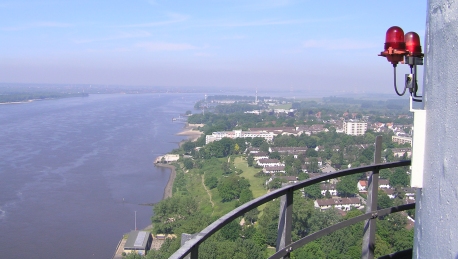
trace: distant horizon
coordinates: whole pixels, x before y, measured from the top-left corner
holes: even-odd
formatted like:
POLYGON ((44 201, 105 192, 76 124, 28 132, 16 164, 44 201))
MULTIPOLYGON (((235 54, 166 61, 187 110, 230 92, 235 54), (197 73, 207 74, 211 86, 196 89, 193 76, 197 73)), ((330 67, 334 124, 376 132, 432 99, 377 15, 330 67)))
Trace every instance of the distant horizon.
POLYGON ((397 99, 407 99, 407 97, 400 97, 392 93, 380 92, 352 91, 330 92, 325 90, 292 88, 286 91, 281 89, 264 89, 260 87, 256 89, 245 89, 242 87, 236 87, 220 89, 216 89, 211 87, 200 87, 178 86, 174 87, 160 86, 135 85, 83 84, 59 84, 37 83, 0 83, 0 93, 6 88, 13 88, 17 87, 24 90, 31 90, 35 91, 42 87, 45 88, 62 90, 64 88, 68 90, 83 90, 87 91, 91 88, 100 89, 104 88, 108 90, 113 90, 104 93, 120 93, 126 91, 149 91, 141 93, 155 93, 150 91, 155 91, 158 93, 170 92, 168 93, 198 93, 214 95, 236 95, 255 96, 257 90, 257 95, 261 97, 265 97, 304 98, 314 98, 333 97, 331 96, 359 99, 372 99, 376 100, 397 99), (25 87, 34 87, 31 89, 23 89, 25 87))

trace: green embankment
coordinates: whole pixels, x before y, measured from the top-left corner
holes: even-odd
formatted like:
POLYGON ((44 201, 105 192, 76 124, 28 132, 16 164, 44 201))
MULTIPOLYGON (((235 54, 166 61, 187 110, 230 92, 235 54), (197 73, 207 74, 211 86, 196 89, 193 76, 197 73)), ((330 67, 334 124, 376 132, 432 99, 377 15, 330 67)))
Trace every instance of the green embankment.
MULTIPOLYGON (((235 208, 236 208, 238 202, 235 200, 228 202, 223 202, 217 188, 210 189, 205 187, 202 178, 209 175, 213 175, 220 179, 227 176, 223 175, 221 168, 221 164, 214 161, 206 161, 200 169, 191 169, 184 174, 186 185, 186 189, 188 194, 198 200, 201 211, 213 217, 221 217, 235 208)), ((259 170, 252 167, 248 167, 246 160, 241 156, 237 156, 233 159, 231 159, 231 168, 235 169, 239 169, 243 171, 239 176, 246 178, 250 183, 250 189, 252 192, 255 199, 267 193, 264 185, 265 179, 261 177, 255 177, 255 174, 259 172, 259 170)), ((221 158, 218 162, 228 161, 227 158, 221 158)), ((265 205, 261 205, 258 209, 262 211, 265 205)))

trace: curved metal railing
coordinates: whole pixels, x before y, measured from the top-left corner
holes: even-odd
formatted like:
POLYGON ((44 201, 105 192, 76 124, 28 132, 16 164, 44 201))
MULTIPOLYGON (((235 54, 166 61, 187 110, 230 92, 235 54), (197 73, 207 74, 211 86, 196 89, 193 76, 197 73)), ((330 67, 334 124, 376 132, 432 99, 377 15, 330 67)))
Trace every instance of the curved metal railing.
POLYGON ((271 258, 289 258, 289 254, 296 249, 314 240, 337 230, 361 221, 367 220, 363 240, 363 258, 373 258, 373 254, 375 238, 375 219, 379 216, 415 208, 415 204, 410 204, 378 210, 376 210, 377 206, 378 172, 383 169, 406 166, 411 164, 410 160, 380 164, 381 138, 377 140, 376 147, 375 164, 326 174, 318 177, 305 180, 295 184, 289 185, 273 191, 244 204, 223 216, 205 228, 192 239, 188 241, 169 258, 181 259, 190 253, 191 259, 198 258, 198 249, 199 245, 217 231, 233 220, 247 212, 261 205, 281 196, 286 196, 286 202, 283 216, 284 218, 284 235, 283 244, 271 258), (334 225, 311 234, 295 242, 291 243, 291 232, 293 192, 308 186, 328 180, 349 175, 371 171, 373 171, 369 183, 368 197, 366 205, 366 213, 362 215, 338 223, 334 225))

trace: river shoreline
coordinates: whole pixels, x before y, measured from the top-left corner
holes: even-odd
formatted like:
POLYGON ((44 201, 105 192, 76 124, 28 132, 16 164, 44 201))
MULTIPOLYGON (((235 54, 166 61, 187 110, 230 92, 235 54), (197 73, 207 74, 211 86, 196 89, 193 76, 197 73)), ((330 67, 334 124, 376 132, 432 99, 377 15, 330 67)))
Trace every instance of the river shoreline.
POLYGON ((163 193, 163 197, 162 200, 163 200, 172 196, 172 190, 174 181, 176 176, 176 172, 175 167, 174 165, 158 163, 154 165, 158 167, 169 168, 171 171, 170 176, 166 186, 163 193))
MULTIPOLYGON (((171 171, 169 179, 167 184, 164 190, 163 197, 163 199, 170 198, 172 195, 173 184, 176 176, 175 166, 169 164, 155 163, 155 166, 166 168, 169 168, 171 171)), ((186 124, 186 125, 181 132, 180 132, 175 135, 183 136, 187 136, 187 139, 180 142, 179 145, 180 147, 184 142, 189 141, 196 141, 203 133, 200 131, 195 129, 195 126, 193 125, 186 124)), ((154 161, 159 161, 157 157, 154 161)))
MULTIPOLYGON (((163 193, 163 197, 162 200, 172 197, 173 186, 176 175, 176 171, 175 166, 170 164, 156 163, 156 161, 160 161, 160 156, 154 160, 154 165, 158 167, 167 168, 171 170, 170 176, 163 193)), ((176 134, 180 136, 187 136, 187 138, 179 143, 179 147, 180 146, 187 141, 195 141, 204 133, 195 129, 197 125, 192 125, 186 124, 182 131, 176 134)), ((125 244, 126 239, 122 238, 119 242, 114 254, 113 259, 122 258, 122 254, 123 248, 125 244)), ((153 229, 153 225, 151 224, 146 227, 142 229, 145 231, 149 231, 153 229)), ((161 244, 155 246, 160 247, 161 244)))

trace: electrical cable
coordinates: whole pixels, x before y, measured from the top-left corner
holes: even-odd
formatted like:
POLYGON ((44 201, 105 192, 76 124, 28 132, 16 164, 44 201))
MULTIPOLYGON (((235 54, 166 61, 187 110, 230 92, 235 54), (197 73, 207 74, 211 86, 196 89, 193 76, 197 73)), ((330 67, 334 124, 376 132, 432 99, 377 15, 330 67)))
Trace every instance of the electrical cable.
POLYGON ((394 86, 395 92, 396 92, 398 96, 403 96, 405 93, 407 88, 406 87, 405 85, 404 88, 404 89, 402 93, 400 94, 397 88, 396 81, 396 66, 398 65, 394 64, 393 63, 394 73, 394 86))

